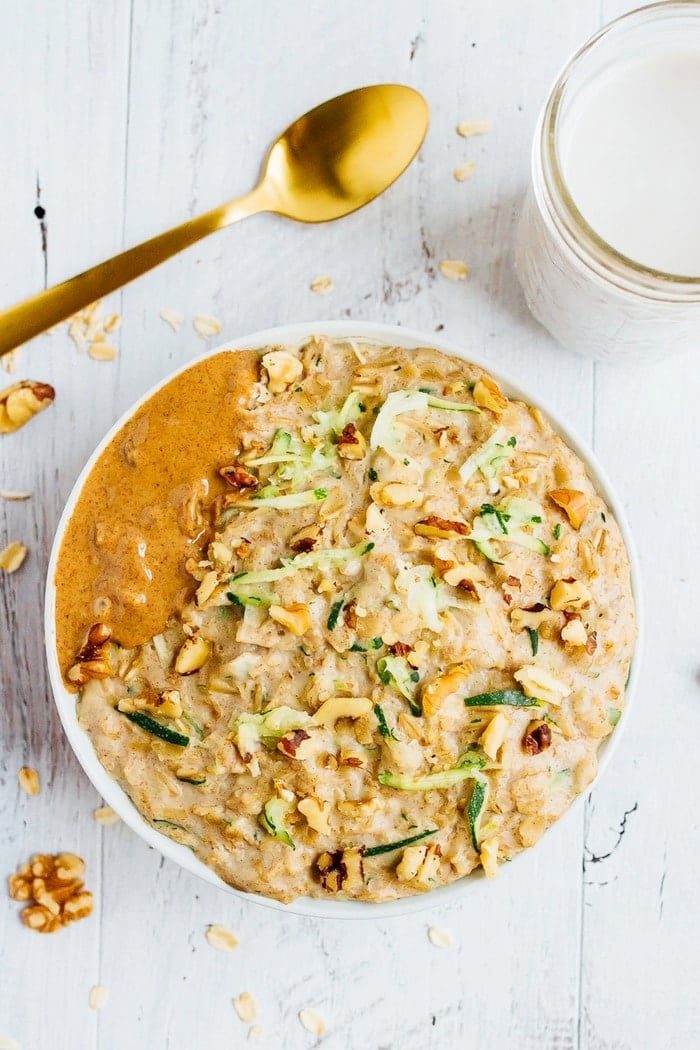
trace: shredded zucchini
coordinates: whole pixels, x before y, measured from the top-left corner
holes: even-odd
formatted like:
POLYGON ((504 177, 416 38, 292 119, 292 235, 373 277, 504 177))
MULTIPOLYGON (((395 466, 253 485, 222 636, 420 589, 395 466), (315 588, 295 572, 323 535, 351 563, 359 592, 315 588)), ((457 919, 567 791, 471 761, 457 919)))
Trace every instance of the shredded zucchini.
POLYGON ((526 707, 543 707, 542 701, 528 697, 521 691, 514 689, 492 691, 466 698, 464 702, 467 707, 492 707, 497 706, 526 707))
POLYGON ((364 858, 375 856, 394 851, 398 849, 404 848, 437 833, 438 829, 430 829, 404 839, 382 845, 372 847, 364 848, 362 852, 364 858))
POLYGON ((397 416, 410 412, 414 412, 422 416, 430 408, 455 411, 471 412, 480 414, 480 410, 474 405, 465 403, 448 401, 421 390, 406 390, 393 392, 388 395, 377 416, 370 437, 370 448, 374 450, 381 448, 392 454, 402 443, 403 435, 397 423, 397 416))
POLYGON ((489 483, 489 492, 494 493, 499 489, 499 474, 509 463, 513 455, 513 447, 507 442, 507 430, 502 427, 498 427, 483 445, 470 455, 459 470, 460 479, 466 483, 478 470, 489 483))
POLYGON ((378 675, 383 684, 392 686, 408 701, 411 712, 415 715, 422 715, 422 708, 415 696, 417 684, 419 677, 418 672, 411 669, 404 657, 389 655, 379 659, 376 666, 378 675))
POLYGON ((414 779, 403 775, 389 772, 380 773, 378 780, 384 785, 398 790, 411 791, 423 791, 437 789, 447 789, 467 779, 474 778, 476 772, 485 766, 486 760, 475 752, 466 752, 455 767, 414 779))
POLYGON ((486 776, 476 776, 472 794, 467 809, 467 818, 473 846, 477 852, 479 849, 480 830, 482 819, 489 790, 489 784, 486 776))
POLYGON ((276 796, 274 796, 265 803, 259 817, 259 821, 262 827, 274 838, 295 850, 295 845, 285 825, 285 821, 290 811, 290 804, 276 796))

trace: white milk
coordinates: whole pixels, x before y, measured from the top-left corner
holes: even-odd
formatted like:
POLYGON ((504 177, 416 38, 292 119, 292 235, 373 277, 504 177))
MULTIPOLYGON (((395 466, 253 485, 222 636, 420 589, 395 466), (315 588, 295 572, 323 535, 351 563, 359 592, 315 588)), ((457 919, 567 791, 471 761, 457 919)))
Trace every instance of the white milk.
POLYGON ((700 276, 700 49, 655 50, 651 49, 642 57, 624 60, 595 77, 576 96, 562 115, 559 148, 561 170, 573 200, 590 227, 609 245, 632 260, 653 269, 684 276, 700 276))

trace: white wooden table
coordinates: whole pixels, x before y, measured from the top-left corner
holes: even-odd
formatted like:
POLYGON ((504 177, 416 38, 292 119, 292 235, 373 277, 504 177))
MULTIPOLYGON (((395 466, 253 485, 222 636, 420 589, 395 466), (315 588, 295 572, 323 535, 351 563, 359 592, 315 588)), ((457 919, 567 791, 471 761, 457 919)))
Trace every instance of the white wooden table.
POLYGON ((75 850, 85 858, 97 905, 93 917, 53 936, 40 937, 19 924, 19 905, 0 899, 0 1036, 13 1037, 24 1050, 225 1050, 246 1044, 247 1028, 232 1010, 231 997, 247 990, 257 998, 265 1047, 388 1050, 662 1050, 700 1047, 698 744, 700 738, 697 455, 700 358, 687 358, 635 371, 596 366, 560 350, 528 316, 513 274, 510 252, 537 111, 560 64, 592 31, 628 6, 623 0, 382 0, 72 0, 0 5, 3 87, 0 103, 0 304, 6 305, 250 187, 267 144, 290 120, 323 99, 363 83, 394 80, 418 86, 431 102, 433 124, 418 162, 383 199, 339 224, 310 228, 265 215, 218 235, 112 297, 108 306, 123 314, 118 362, 101 364, 79 354, 63 333, 39 338, 21 351, 16 376, 52 382, 58 391, 55 405, 20 433, 0 440, 1 488, 32 490, 30 503, 0 503, 0 544, 19 538, 31 548, 25 567, 0 581, 2 659, 0 707, 0 875, 38 851, 75 850), (49 693, 42 650, 42 599, 49 546, 62 504, 89 452, 118 415, 161 376, 205 349, 190 323, 198 312, 219 316, 225 338, 291 320, 374 319, 434 330, 485 355, 550 402, 593 444, 626 504, 641 557, 649 629, 636 710, 613 762, 591 799, 545 837, 518 876, 515 867, 485 894, 465 893, 462 904, 388 922, 320 922, 272 912, 199 883, 149 849, 124 826, 99 828, 91 816, 99 801, 64 741, 49 693), (211 950, 203 936, 209 922, 234 929, 241 946, 228 956, 211 950), (468 283, 450 284, 436 270, 442 258, 464 258, 473 270, 468 283), (42 794, 30 799, 18 788, 17 771, 25 763, 41 771, 42 794), (306 1005, 319 1009, 329 1028, 318 1042, 296 1017, 306 1005), (494 130, 481 138, 460 139, 454 125, 465 119, 490 119, 494 130), (88 1009, 88 990, 99 981, 109 987, 110 1000, 100 1012, 88 1009), (161 308, 183 309, 188 319, 177 336, 158 317, 161 308), (426 937, 431 924, 451 931, 455 945, 440 951, 426 937), (331 296, 313 295, 308 284, 324 273, 336 283, 331 296), (459 184, 451 171, 468 158, 478 163, 472 180, 459 184), (33 210, 45 207, 46 245, 33 210))

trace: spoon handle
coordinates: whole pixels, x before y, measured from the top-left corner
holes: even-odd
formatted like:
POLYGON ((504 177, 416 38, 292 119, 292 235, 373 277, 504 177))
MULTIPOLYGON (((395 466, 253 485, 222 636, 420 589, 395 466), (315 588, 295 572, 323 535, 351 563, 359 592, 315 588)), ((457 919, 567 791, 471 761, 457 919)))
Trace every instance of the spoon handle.
POLYGON ((95 301, 119 288, 208 235, 234 222, 270 208, 270 201, 265 184, 261 183, 245 196, 214 209, 119 254, 0 313, 0 357, 95 301))

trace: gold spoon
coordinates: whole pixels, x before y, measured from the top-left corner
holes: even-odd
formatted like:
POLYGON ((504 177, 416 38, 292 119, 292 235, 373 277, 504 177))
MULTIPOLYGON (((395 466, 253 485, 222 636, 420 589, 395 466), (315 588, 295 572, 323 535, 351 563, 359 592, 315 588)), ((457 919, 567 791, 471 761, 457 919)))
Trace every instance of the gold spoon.
POLYGON ((429 122, 429 108, 423 96, 409 87, 389 84, 360 88, 327 101, 295 121, 270 148, 259 183, 250 193, 182 224, 0 313, 0 356, 151 269, 211 233, 254 214, 269 211, 303 222, 322 222, 345 216, 373 200, 394 182, 410 164, 423 142, 429 122))

